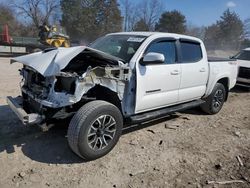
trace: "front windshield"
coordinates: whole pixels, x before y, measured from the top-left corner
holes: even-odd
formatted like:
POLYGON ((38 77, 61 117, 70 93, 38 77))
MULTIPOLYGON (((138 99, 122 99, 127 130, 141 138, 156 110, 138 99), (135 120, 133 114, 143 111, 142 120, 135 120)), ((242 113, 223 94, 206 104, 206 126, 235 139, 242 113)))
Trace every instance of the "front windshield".
POLYGON ((97 40, 89 46, 92 48, 106 53, 119 58, 125 61, 125 62, 129 62, 130 60, 133 56, 142 43, 146 38, 145 36, 129 35, 107 35, 97 40))
POLYGON ((241 51, 237 56, 236 54, 235 58, 241 60, 245 60, 250 61, 250 51, 245 50, 241 51))

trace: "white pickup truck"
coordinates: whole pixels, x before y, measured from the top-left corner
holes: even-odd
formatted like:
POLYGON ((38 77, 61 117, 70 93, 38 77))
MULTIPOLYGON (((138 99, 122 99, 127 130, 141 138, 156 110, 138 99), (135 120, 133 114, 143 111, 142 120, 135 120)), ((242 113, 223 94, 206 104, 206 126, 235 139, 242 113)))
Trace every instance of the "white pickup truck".
POLYGON ((21 89, 23 95, 15 98, 7 97, 8 104, 25 125, 35 124, 44 125, 52 120, 71 118, 68 130, 68 141, 72 150, 81 157, 87 160, 92 160, 105 155, 115 146, 119 139, 124 125, 146 121, 161 117, 174 112, 198 106, 209 114, 217 114, 221 109, 223 104, 227 99, 229 90, 236 84, 237 66, 234 60, 209 60, 203 42, 199 39, 187 36, 167 33, 143 32, 124 32, 120 33, 109 34, 97 40, 88 47, 83 46, 68 48, 49 49, 32 54, 12 59, 12 63, 19 62, 23 64, 23 69, 19 72, 23 77, 21 89))

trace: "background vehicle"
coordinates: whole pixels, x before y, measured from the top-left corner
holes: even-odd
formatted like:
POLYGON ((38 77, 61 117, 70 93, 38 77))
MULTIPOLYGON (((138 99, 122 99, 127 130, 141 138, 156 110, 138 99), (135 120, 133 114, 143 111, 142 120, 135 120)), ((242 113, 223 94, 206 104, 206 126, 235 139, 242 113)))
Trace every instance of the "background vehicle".
POLYGON ((0 53, 20 55, 28 53, 37 52, 35 51, 43 50, 50 47, 58 47, 60 46, 65 47, 69 47, 70 45, 69 40, 69 36, 66 35, 61 33, 56 30, 55 31, 55 27, 51 28, 47 27, 48 30, 45 31, 43 26, 40 27, 39 36, 39 38, 31 37, 20 37, 12 36, 9 32, 9 28, 7 24, 3 25, 0 25, 0 53))
POLYGON ((243 50, 238 54, 234 57, 237 61, 239 66, 237 82, 237 85, 250 88, 250 48, 247 48, 243 50))
POLYGON ((56 47, 61 47, 59 46, 66 47, 70 47, 69 36, 63 33, 58 31, 58 29, 54 26, 47 26, 45 22, 42 26, 40 26, 39 36, 40 38, 39 40, 42 44, 51 46, 56 47))
POLYGON ((16 55, 21 55, 34 52, 38 50, 42 50, 47 48, 51 46, 41 44, 39 41, 39 38, 27 37, 15 37, 10 35, 8 25, 6 24, 4 25, 0 25, 0 53, 11 55, 15 54, 16 55))
POLYGON ((95 42, 89 47, 81 46, 77 47, 52 49, 12 59, 25 65, 20 74, 25 78, 22 88, 22 97, 13 98, 7 97, 8 103, 24 124, 43 124, 52 119, 58 119, 73 116, 68 129, 68 139, 71 149, 82 158, 92 160, 100 157, 110 152, 119 139, 124 123, 136 123, 158 118, 171 113, 198 106, 209 114, 215 114, 219 112, 228 96, 228 91, 236 84, 237 66, 235 60, 208 59, 205 47, 201 40, 193 37, 181 35, 165 33, 135 32, 128 33, 124 32, 106 35, 95 42))

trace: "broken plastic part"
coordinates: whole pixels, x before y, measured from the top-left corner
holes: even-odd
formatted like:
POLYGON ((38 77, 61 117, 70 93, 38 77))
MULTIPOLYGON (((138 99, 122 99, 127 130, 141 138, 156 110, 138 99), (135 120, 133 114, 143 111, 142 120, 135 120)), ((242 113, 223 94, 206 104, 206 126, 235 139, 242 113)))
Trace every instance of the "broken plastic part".
POLYGON ((122 60, 118 58, 97 50, 84 46, 77 46, 79 47, 63 48, 57 48, 49 51, 43 52, 32 53, 32 54, 21 56, 11 59, 11 63, 18 62, 19 62, 34 69, 38 72, 45 77, 54 76, 60 73, 60 71, 66 67, 71 61, 74 58, 83 52, 85 53, 84 56, 88 56, 93 57, 100 60, 101 61, 105 62, 105 64, 116 65, 122 64, 122 60))

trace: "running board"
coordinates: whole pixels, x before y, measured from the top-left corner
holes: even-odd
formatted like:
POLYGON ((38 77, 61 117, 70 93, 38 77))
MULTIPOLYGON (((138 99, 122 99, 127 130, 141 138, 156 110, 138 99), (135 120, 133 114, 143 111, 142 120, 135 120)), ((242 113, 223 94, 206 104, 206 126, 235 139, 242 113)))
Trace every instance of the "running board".
POLYGON ((205 102, 205 101, 200 99, 198 100, 192 101, 190 102, 177 105, 169 107, 164 108, 159 110, 156 110, 148 112, 142 113, 135 115, 131 116, 129 119, 130 122, 133 123, 140 123, 151 120, 165 116, 171 114, 175 112, 177 112, 185 110, 199 106, 205 102))

